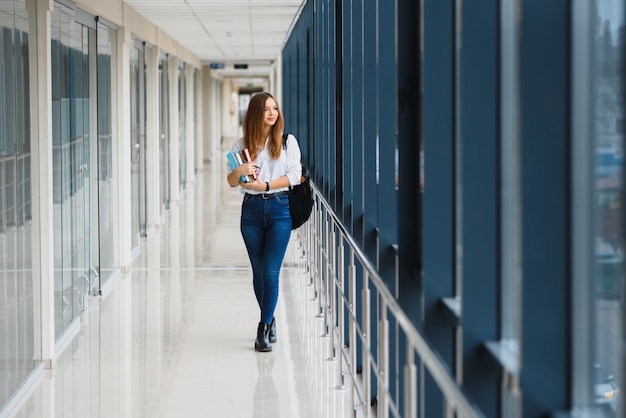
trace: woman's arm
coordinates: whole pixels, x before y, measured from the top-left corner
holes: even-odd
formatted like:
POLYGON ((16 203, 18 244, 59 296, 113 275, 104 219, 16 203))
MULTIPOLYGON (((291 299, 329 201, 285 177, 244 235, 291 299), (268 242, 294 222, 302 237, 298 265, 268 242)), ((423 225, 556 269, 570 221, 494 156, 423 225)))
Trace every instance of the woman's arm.
MULTIPOLYGON (((228 184, 232 187, 237 187, 240 183, 240 177, 251 174, 256 173, 256 164, 255 162, 239 164, 234 170, 230 171, 227 175, 227 180, 228 184)), ((233 144, 231 149, 228 153, 239 153, 244 147, 243 138, 238 138, 233 144)), ((229 162, 229 168, 237 163, 233 163, 231 166, 229 162)))
MULTIPOLYGON (((269 190, 286 188, 290 186, 290 182, 289 177, 286 175, 268 182, 269 186, 269 190)), ((247 183, 243 183, 240 185, 244 188, 255 190, 263 192, 268 191, 266 182, 259 179, 255 180, 257 181, 247 183)))
POLYGON ((240 176, 241 175, 237 174, 237 170, 232 170, 227 176, 227 180, 228 184, 232 187, 237 187, 235 186, 239 185, 239 180, 240 176))

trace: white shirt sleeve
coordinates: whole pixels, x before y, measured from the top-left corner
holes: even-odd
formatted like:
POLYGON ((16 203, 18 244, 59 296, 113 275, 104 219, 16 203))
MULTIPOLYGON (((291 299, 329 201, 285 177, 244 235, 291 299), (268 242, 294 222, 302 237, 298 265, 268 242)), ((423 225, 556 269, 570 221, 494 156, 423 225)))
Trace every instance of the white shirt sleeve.
POLYGON ((298 142, 293 134, 289 134, 287 138, 286 145, 286 174, 289 179, 290 185, 294 186, 300 183, 302 174, 301 159, 301 151, 298 142))

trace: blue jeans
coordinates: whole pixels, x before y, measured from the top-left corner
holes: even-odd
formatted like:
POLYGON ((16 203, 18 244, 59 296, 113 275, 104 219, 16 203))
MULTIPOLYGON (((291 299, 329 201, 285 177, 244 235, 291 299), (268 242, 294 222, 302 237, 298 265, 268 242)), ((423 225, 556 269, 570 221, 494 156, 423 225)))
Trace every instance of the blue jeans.
POLYGON ((289 196, 284 194, 266 199, 245 193, 242 205, 240 228, 252 267, 254 292, 261 311, 261 321, 267 324, 271 323, 278 298, 279 284, 279 275, 282 263, 291 234, 291 218, 289 210, 289 196))

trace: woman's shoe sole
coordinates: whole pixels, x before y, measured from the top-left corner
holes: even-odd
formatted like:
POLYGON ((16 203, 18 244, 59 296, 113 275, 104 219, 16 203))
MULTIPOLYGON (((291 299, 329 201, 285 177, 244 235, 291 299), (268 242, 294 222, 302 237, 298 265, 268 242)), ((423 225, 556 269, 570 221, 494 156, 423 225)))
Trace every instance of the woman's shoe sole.
POLYGON ((260 349, 257 343, 255 343, 255 351, 262 352, 268 352, 272 351, 272 347, 267 347, 264 349, 260 349))

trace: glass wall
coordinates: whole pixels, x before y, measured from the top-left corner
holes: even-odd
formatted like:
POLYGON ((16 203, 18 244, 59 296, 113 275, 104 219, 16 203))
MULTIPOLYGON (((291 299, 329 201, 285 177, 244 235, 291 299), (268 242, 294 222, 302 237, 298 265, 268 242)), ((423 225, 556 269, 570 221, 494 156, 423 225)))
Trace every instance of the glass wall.
POLYGON ((93 158, 92 130, 97 124, 91 122, 94 92, 91 84, 92 64, 90 56, 95 30, 75 21, 75 11, 56 2, 51 19, 53 168, 54 232, 55 298, 55 334, 57 339, 86 306, 87 296, 96 278, 94 262, 92 205, 93 193, 90 181, 91 170, 97 163, 93 158))
POLYGON ((30 37, 28 21, 37 19, 26 8, 25 1, 1 0, 2 12, 0 16, 0 371, 0 410, 41 359, 38 320, 35 314, 36 287, 32 271, 32 267, 31 154, 29 60, 30 37))
POLYGON ((162 54, 159 60, 159 144, 160 150, 159 158, 160 178, 160 190, 161 216, 165 215, 165 210, 169 207, 170 195, 169 140, 170 117, 169 110, 169 64, 167 54, 162 54))
POLYGON ((624 321, 625 310, 624 263, 623 183, 624 121, 624 74, 623 59, 625 34, 624 17, 625 13, 624 0, 596 0, 593 5, 592 40, 592 133, 591 144, 593 159, 593 227, 592 248, 595 260, 592 272, 592 287, 595 291, 595 347, 593 354, 592 374, 595 405, 600 411, 602 416, 624 416, 626 411, 616 388, 624 389, 624 321))
POLYGON ((179 95, 178 99, 179 111, 179 176, 180 188, 182 189, 185 185, 187 181, 186 176, 186 168, 187 160, 186 156, 187 142, 186 128, 187 106, 187 94, 186 87, 187 83, 186 70, 186 64, 182 62, 179 66, 179 77, 178 79, 179 95))
POLYGON ((114 210, 117 206, 117 195, 114 191, 115 177, 113 170, 113 145, 114 133, 117 129, 113 110, 113 106, 116 101, 114 95, 117 80, 115 73, 117 54, 116 50, 117 38, 117 31, 99 21, 97 28, 97 46, 98 52, 97 59, 98 73, 97 77, 98 93, 98 166, 98 214, 99 220, 97 232, 99 236, 99 271, 101 285, 115 272, 116 264, 114 257, 114 210))
POLYGON ((138 250, 140 237, 145 236, 147 215, 146 208, 146 104, 146 83, 145 50, 143 42, 136 40, 130 50, 131 112, 131 157, 132 223, 132 246, 134 250, 138 250))

